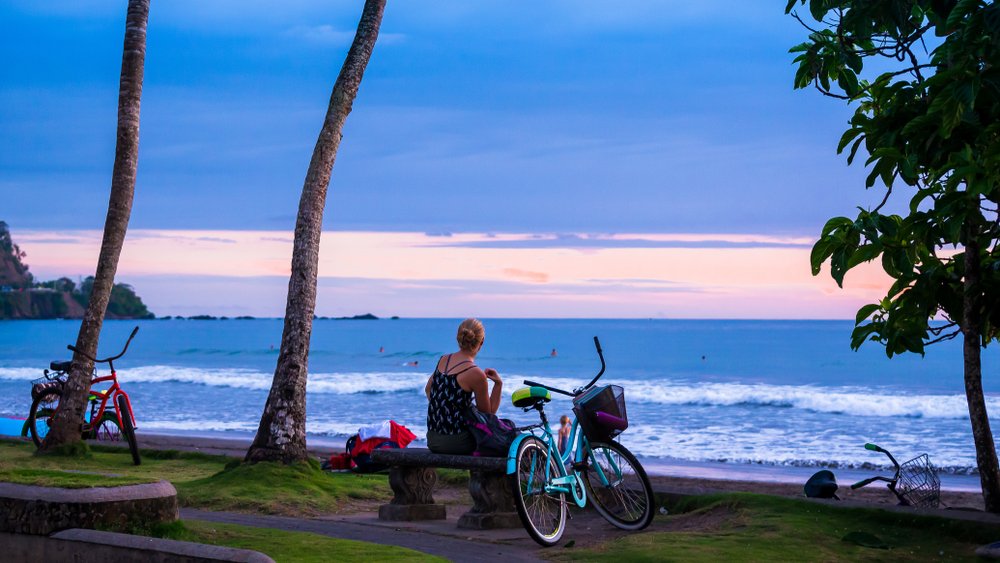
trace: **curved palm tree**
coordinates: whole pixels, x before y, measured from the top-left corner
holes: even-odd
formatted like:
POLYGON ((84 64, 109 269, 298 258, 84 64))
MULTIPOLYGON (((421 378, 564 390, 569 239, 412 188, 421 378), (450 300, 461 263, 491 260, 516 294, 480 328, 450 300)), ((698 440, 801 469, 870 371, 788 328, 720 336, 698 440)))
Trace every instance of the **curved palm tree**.
MULTIPOLYGON (((102 243, 91 295, 78 335, 76 347, 91 356, 96 356, 97 347, 131 213, 137 169, 141 96, 146 45, 146 33, 150 0, 129 0, 128 4, 120 81, 116 151, 111 184, 111 190, 102 243)), ((86 406, 93 363, 80 354, 74 354, 70 375, 64 389, 59 409, 42 444, 42 451, 81 441, 80 426, 86 406)))
POLYGON ((322 221, 329 182, 346 119, 350 112, 378 36, 386 0, 366 0, 354 40, 333 89, 326 116, 313 153, 301 194, 294 236, 292 263, 280 351, 271 387, 254 441, 244 459, 249 462, 278 461, 286 463, 308 459, 306 448, 305 421, 307 367, 313 319, 315 311, 318 261, 322 221))

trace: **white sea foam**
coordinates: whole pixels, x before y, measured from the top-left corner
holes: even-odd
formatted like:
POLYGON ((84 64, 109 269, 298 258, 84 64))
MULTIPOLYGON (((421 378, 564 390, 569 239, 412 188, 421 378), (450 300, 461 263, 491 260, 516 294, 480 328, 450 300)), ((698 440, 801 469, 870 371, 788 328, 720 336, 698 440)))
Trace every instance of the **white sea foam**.
MULTIPOLYGON (((720 406, 749 405, 794 408, 823 413, 833 413, 869 417, 911 417, 960 419, 968 417, 968 408, 965 396, 961 394, 934 394, 904 395, 890 390, 754 384, 714 383, 691 385, 680 385, 669 383, 632 382, 625 383, 627 400, 642 403, 652 403, 666 405, 695 405, 720 406)), ((987 406, 996 413, 1000 409, 1000 397, 987 397, 987 406)))
POLYGON ((252 432, 257 430, 257 424, 250 421, 230 421, 208 420, 140 420, 139 430, 163 430, 189 432, 200 431, 222 432, 229 431, 247 431, 252 432))
MULTIPOLYGON (((802 409, 807 411, 865 417, 902 417, 948 419, 963 419, 969 415, 964 394, 903 394, 892 390, 801 385, 748 384, 734 383, 681 383, 664 380, 629 381, 609 379, 605 383, 616 383, 625 387, 627 402, 657 405, 734 406, 743 405, 765 407, 802 409)), ((270 389, 272 373, 250 369, 228 368, 216 369, 154 365, 133 368, 121 372, 120 380, 125 387, 130 383, 182 383, 263 391, 270 389)), ((403 393, 422 392, 428 376, 421 372, 343 372, 339 373, 310 373, 307 391, 319 394, 403 393)), ((8 367, 0 369, 0 379, 15 380, 30 380, 39 377, 39 371, 32 368, 8 367)), ((545 383, 568 390, 583 384, 586 380, 565 378, 546 378, 545 383)), ((1000 397, 988 396, 985 400, 990 411, 1000 412, 1000 397)), ((504 391, 509 395, 521 385, 508 383, 504 391)), ((520 382, 524 376, 507 375, 508 382, 520 382)))
MULTIPOLYGON (((256 421, 224 421, 212 419, 189 419, 185 420, 141 420, 140 430, 176 431, 187 432, 256 432, 258 425, 256 421)), ((348 437, 357 433, 360 426, 371 423, 371 421, 363 422, 340 422, 307 420, 307 430, 308 434, 336 437, 348 437)), ((426 436, 426 427, 416 424, 406 424, 406 427, 416 435, 418 440, 423 440, 426 436)))

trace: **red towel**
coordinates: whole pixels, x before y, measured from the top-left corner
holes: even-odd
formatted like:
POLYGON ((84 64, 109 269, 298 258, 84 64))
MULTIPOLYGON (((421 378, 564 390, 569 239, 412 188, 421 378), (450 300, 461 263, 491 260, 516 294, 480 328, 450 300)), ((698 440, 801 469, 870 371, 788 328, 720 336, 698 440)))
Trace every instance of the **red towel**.
POLYGON ((399 424, 394 421, 390 421, 391 431, 390 439, 398 444, 400 448, 405 448, 409 443, 413 441, 416 437, 411 431, 404 426, 399 424))

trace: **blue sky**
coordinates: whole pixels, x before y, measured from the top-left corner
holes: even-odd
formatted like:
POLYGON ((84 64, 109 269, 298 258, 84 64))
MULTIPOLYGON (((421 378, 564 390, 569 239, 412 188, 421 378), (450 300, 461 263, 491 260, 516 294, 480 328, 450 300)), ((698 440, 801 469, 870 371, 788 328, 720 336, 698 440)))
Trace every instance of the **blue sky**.
MULTIPOLYGON (((802 31, 775 2, 630 2, 627 9, 607 2, 389 1, 380 41, 349 122, 335 169, 326 228, 435 231, 816 233, 825 219, 866 200, 859 170, 849 170, 833 150, 848 113, 841 103, 791 89, 792 69, 787 49, 802 38, 802 31)), ((142 113, 140 166, 133 225, 140 228, 291 229, 300 187, 331 88, 355 27, 361 2, 160 2, 152 3, 142 113)), ((116 98, 125 2, 6 2, 0 9, 0 45, 6 61, 0 73, 0 187, 6 194, 5 217, 17 228, 46 228, 55 225, 100 229, 113 156, 116 98)))
MULTIPOLYGON (((827 219, 879 201, 882 192, 864 193, 862 168, 849 169, 834 149, 851 111, 843 103, 792 89, 791 46, 804 39, 803 30, 774 2, 635 0, 625 4, 580 0, 525 1, 389 0, 380 38, 351 115, 336 163, 325 218, 326 230, 362 233, 342 240, 366 240, 364 233, 482 234, 454 244, 455 253, 477 249, 477 283, 500 284, 512 299, 539 292, 530 280, 562 280, 563 287, 591 282, 594 273, 538 272, 537 251, 604 254, 606 268, 641 271, 642 261, 669 261, 643 276, 702 289, 725 286, 728 280, 697 280, 697 271, 677 282, 669 266, 683 254, 654 252, 655 248, 761 251, 783 246, 797 253, 780 271, 800 264, 806 280, 794 282, 802 298, 777 316, 852 316, 853 308, 873 297, 872 289, 832 308, 807 306, 831 291, 808 281, 808 247, 827 219), (640 235, 705 235, 681 240, 646 238, 640 235), (512 241, 490 241, 496 233, 517 233, 512 241), (529 272, 515 283, 501 272, 529 272), (497 263, 495 276, 483 265, 497 263)), ((131 230, 157 234, 176 230, 182 240, 226 239, 228 231, 291 231, 299 193, 332 86, 353 35, 362 1, 153 0, 149 21, 138 178, 131 230)), ((33 270, 40 275, 89 275, 68 256, 97 249, 45 246, 57 231, 92 231, 103 226, 112 164, 125 1, 97 0, 37 2, 14 0, 0 5, 0 189, 4 203, 0 216, 15 232, 33 232, 26 247, 33 270)), ((433 287, 398 289, 413 268, 389 272, 337 271, 330 276, 377 285, 400 300, 390 312, 407 314, 405 303, 438 290, 433 287)), ((177 274, 197 288, 199 276, 228 274, 178 264, 172 269, 142 269, 124 259, 120 273, 125 281, 177 274)), ((248 276, 265 276, 274 302, 256 313, 280 314, 285 275, 257 262, 239 267, 248 276)), ((734 304, 758 294, 726 286, 732 301, 705 316, 761 316, 760 310, 734 311, 734 304)), ((183 294, 164 291, 151 297, 161 314, 182 310, 183 294)), ((641 316, 645 307, 671 317, 670 304, 642 302, 620 314, 641 316)), ((586 315, 591 292, 564 307, 573 316, 586 315)), ((758 282, 777 300, 787 292, 774 280, 758 282)), ((729 257, 715 253, 711 269, 724 277, 724 267, 729 257)), ((403 245, 426 245, 428 240, 381 238, 403 245)), ((604 304, 592 314, 615 317, 615 306, 604 304)), ((551 255, 551 270, 574 263, 551 255)), ((464 305, 445 314, 475 314, 464 305)), ((501 310, 530 316, 532 304, 522 309, 501 310)), ((234 305, 207 312, 237 311, 234 305)))

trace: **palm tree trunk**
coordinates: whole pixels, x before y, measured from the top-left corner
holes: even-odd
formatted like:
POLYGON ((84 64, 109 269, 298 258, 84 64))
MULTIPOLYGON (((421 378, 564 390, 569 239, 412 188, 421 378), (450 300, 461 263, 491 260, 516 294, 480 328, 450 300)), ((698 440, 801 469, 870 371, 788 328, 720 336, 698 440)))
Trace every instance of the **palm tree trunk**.
MULTIPOLYGON (((120 82, 116 149, 107 217, 105 222, 103 239, 92 292, 76 343, 77 348, 92 356, 96 355, 99 339, 131 213, 137 169, 141 96, 146 45, 146 32, 150 0, 129 0, 127 14, 120 82)), ((78 354, 74 354, 70 375, 63 392, 59 410, 43 443, 42 451, 81 441, 81 426, 86 406, 93 363, 78 354)))
POLYGON ((963 324, 964 380, 982 490, 986 511, 995 513, 1000 512, 1000 469, 983 393, 981 362, 981 306, 979 242, 975 236, 974 229, 970 225, 967 229, 964 263, 965 272, 963 302, 963 324))
POLYGON ((284 325, 279 356, 271 387, 254 441, 244 459, 249 462, 268 461, 294 462, 308 459, 305 431, 306 389, 309 347, 316 302, 317 274, 322 221, 331 173, 342 136, 342 131, 376 42, 385 6, 386 0, 366 0, 355 38, 334 86, 324 123, 315 147, 301 194, 294 236, 293 251, 284 325))

